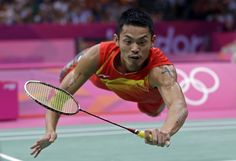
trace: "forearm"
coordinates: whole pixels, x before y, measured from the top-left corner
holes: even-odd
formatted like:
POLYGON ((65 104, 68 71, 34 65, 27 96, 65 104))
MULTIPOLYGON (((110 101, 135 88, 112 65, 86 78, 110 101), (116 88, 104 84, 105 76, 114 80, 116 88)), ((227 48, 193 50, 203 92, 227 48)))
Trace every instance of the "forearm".
POLYGON ((168 111, 166 119, 163 124, 163 126, 159 129, 162 131, 170 134, 171 136, 175 134, 183 125, 187 117, 188 113, 188 111, 185 104, 178 104, 180 105, 176 105, 170 106, 168 111))
POLYGON ((47 110, 46 115, 45 124, 46 122, 46 132, 51 132, 49 131, 53 132, 51 131, 56 131, 57 124, 60 117, 60 114, 49 110, 47 110))
MULTIPOLYGON (((60 86, 60 88, 65 90, 71 94, 73 95, 78 89, 82 84, 84 81, 83 77, 84 78, 82 74, 73 70, 68 74, 67 75, 61 83, 60 86), (80 79, 80 81, 76 81, 79 79, 80 79)), ((56 130, 57 124, 60 117, 60 114, 50 110, 47 110, 45 118, 46 130, 46 132, 55 132, 56 130)))
MULTIPOLYGON (((82 73, 74 71, 73 69, 70 73, 69 72, 65 78, 64 78, 59 87, 64 90, 65 90, 71 94, 73 95, 78 89, 85 81, 87 78, 82 73)), ((50 110, 47 110, 45 118, 46 124, 46 132, 55 132, 56 130, 57 124, 60 117, 60 114, 50 110)))
MULTIPOLYGON (((57 124, 60 117, 60 114, 50 110, 47 110, 45 118, 46 130, 46 132, 55 132, 56 130, 57 124)), ((76 89, 70 84, 75 83, 72 81, 74 81, 73 77, 73 73, 71 73, 73 72, 69 73, 61 83, 60 86, 60 88, 65 90, 70 93, 72 94, 78 89, 76 89)))

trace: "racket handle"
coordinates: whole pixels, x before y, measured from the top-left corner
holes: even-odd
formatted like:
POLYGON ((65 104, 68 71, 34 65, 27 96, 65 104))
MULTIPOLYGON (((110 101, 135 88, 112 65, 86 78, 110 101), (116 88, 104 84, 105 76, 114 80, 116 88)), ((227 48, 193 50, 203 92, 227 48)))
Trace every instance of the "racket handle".
MULTIPOLYGON (((137 136, 139 136, 141 138, 145 138, 145 131, 141 130, 142 131, 138 131, 137 136)), ((170 141, 167 141, 165 144, 166 147, 169 147, 171 143, 170 141)), ((152 139, 152 135, 148 136, 152 139)))
POLYGON ((142 129, 141 131, 138 131, 137 136, 139 136, 141 138, 145 138, 145 133, 142 129))

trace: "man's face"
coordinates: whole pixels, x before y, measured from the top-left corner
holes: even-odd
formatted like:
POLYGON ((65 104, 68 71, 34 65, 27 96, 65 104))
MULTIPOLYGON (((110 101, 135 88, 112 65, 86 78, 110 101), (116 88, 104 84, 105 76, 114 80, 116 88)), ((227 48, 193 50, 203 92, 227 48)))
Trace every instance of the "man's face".
POLYGON ((144 63, 147 59, 149 55, 150 49, 152 47, 155 40, 155 35, 152 36, 149 31, 148 27, 141 27, 130 25, 124 25, 121 32, 119 36, 115 35, 116 44, 120 47, 121 54, 120 55, 121 61, 121 65, 125 67, 127 71, 132 72, 138 71, 142 68, 144 63))

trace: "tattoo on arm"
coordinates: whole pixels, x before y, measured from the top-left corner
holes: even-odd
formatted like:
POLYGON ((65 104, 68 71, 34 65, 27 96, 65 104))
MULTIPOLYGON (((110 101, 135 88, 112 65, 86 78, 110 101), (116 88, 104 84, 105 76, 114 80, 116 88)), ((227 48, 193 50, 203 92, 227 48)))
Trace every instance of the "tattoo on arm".
POLYGON ((86 52, 82 51, 76 55, 67 65, 62 68, 64 69, 62 69, 60 74, 59 77, 59 81, 62 82, 62 81, 69 72, 74 68, 75 68, 78 63, 78 62, 82 55, 84 55, 84 53, 86 52))
POLYGON ((188 114, 187 113, 185 110, 184 112, 180 113, 179 117, 176 122, 174 128, 172 130, 171 135, 175 134, 183 125, 186 119, 188 114))
POLYGON ((166 74, 167 73, 170 77, 174 77, 173 70, 171 70, 167 67, 164 67, 163 72, 162 70, 161 74, 166 74))
POLYGON ((82 55, 84 55, 86 50, 84 50, 82 51, 76 55, 76 58, 75 56, 74 61, 78 61, 82 55))

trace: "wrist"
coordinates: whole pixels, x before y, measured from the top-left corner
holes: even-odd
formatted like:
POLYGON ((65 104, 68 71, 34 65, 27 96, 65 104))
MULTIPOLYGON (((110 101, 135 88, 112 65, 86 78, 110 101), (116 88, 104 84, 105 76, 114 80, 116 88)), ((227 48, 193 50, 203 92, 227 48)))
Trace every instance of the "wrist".
POLYGON ((162 133, 163 133, 171 135, 171 129, 163 127, 158 130, 162 133))
POLYGON ((56 132, 56 128, 52 126, 47 125, 45 131, 47 133, 49 133, 56 132))

